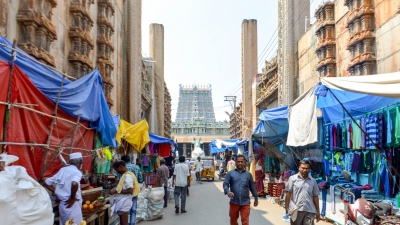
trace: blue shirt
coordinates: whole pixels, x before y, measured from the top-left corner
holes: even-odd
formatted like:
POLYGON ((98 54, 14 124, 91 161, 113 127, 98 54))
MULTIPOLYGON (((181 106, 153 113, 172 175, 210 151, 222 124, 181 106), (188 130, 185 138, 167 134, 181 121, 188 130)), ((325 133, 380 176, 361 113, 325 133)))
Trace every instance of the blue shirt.
POLYGON ((256 200, 258 200, 258 197, 254 181, 253 180, 251 173, 245 170, 245 169, 241 172, 240 173, 238 169, 235 169, 228 172, 224 181, 223 186, 225 195, 226 195, 230 192, 234 192, 234 196, 231 200, 232 203, 238 205, 246 205, 250 203, 250 197, 249 192, 251 192, 256 200))
MULTIPOLYGON (((126 163, 126 167, 128 170, 129 171, 134 173, 139 183, 143 183, 143 175, 140 169, 140 167, 134 164, 130 163, 126 163)), ((118 182, 122 176, 122 174, 116 173, 114 174, 116 175, 118 182)))

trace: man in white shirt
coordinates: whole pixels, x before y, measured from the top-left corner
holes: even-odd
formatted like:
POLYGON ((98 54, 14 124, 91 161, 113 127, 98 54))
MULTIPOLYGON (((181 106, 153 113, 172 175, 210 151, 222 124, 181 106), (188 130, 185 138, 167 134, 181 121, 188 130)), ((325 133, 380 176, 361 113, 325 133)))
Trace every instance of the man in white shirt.
MULTIPOLYGON (((122 175, 117 187, 110 190, 111 217, 118 214, 120 218, 120 225, 128 225, 129 213, 132 207, 133 202, 132 201, 135 185, 138 190, 138 183, 135 174, 127 169, 125 161, 121 160, 113 163, 113 167, 118 173, 122 175)), ((131 220, 132 224, 134 224, 133 220, 131 220)))
POLYGON ((57 174, 50 178, 46 179, 44 186, 49 190, 55 194, 60 201, 59 207, 60 219, 60 224, 66 224, 64 223, 73 217, 75 223, 79 224, 83 219, 81 208, 82 204, 82 198, 80 186, 80 181, 82 177, 82 173, 80 170, 82 166, 83 162, 83 158, 81 153, 71 153, 70 156, 69 165, 60 169, 60 170, 57 174), (55 187, 53 186, 55 183, 55 187))
POLYGON ((200 184, 201 182, 201 173, 203 169, 203 164, 201 160, 201 157, 198 157, 195 165, 196 169, 195 168, 196 175, 196 179, 200 184))
POLYGON ((175 208, 175 213, 179 213, 179 196, 181 196, 181 213, 185 213, 187 212, 185 208, 186 201, 186 197, 188 185, 188 183, 190 187, 189 179, 190 175, 188 167, 185 162, 185 157, 180 155, 179 160, 180 163, 175 166, 174 174, 173 175, 172 186, 175 186, 174 190, 175 208))

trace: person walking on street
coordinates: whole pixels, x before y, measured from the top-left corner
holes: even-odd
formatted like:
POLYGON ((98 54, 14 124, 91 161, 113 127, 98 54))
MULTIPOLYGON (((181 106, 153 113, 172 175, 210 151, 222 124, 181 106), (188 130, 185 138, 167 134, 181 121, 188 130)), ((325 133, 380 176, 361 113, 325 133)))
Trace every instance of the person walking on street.
POLYGON ((286 192, 285 205, 286 213, 291 216, 291 225, 314 225, 314 220, 320 221, 319 206, 319 188, 317 182, 309 174, 311 169, 311 165, 309 161, 305 160, 301 160, 299 164, 299 173, 291 176, 288 181, 286 188, 287 194, 286 192))
POLYGON ((258 197, 254 181, 250 172, 246 171, 245 167, 246 161, 245 157, 242 155, 238 155, 236 158, 236 169, 229 171, 226 176, 223 184, 224 192, 230 199, 230 210, 229 208, 230 224, 233 225, 238 225, 238 219, 240 214, 242 225, 249 225, 250 207, 250 199, 249 192, 251 192, 255 198, 254 203, 254 207, 258 206, 258 197))
POLYGON ((201 161, 201 157, 198 157, 195 165, 196 169, 195 168, 196 176, 196 181, 201 184, 202 183, 201 180, 201 175, 203 168, 203 163, 201 161))
POLYGON ((187 158, 186 163, 188 167, 190 176, 189 177, 187 192, 187 196, 189 196, 189 189, 190 183, 192 179, 191 172, 191 164, 189 158, 188 160, 187 158))
POLYGON ((255 164, 255 176, 256 182, 255 180, 257 192, 259 196, 264 196, 264 177, 265 179, 264 170, 264 165, 260 159, 260 156, 257 154, 255 154, 253 163, 255 164))
POLYGON ((230 157, 228 162, 227 165, 227 170, 228 172, 235 169, 235 162, 232 157, 230 157))
POLYGON ((175 208, 175 213, 179 213, 179 198, 181 195, 181 213, 185 213, 187 212, 185 208, 186 202, 186 197, 188 185, 188 183, 190 187, 189 178, 190 176, 188 168, 185 162, 185 157, 180 155, 179 160, 180 163, 175 166, 175 168, 172 182, 172 186, 175 186, 174 190, 175 208))
POLYGON ((158 168, 156 176, 157 176, 157 185, 164 188, 164 208, 168 207, 167 206, 168 198, 168 182, 169 170, 167 166, 165 165, 165 161, 166 160, 162 159, 160 161, 160 167, 158 168))
POLYGON ((83 157, 81 153, 73 153, 68 157, 70 158, 68 166, 61 168, 59 172, 52 177, 45 180, 44 186, 49 190, 55 194, 60 201, 59 208, 60 220, 60 224, 65 224, 69 219, 74 218, 75 223, 80 223, 83 219, 82 211, 81 208, 83 199, 81 194, 80 183, 82 177, 82 173, 80 170, 83 164, 83 157), (55 187, 53 186, 55 183, 55 187))

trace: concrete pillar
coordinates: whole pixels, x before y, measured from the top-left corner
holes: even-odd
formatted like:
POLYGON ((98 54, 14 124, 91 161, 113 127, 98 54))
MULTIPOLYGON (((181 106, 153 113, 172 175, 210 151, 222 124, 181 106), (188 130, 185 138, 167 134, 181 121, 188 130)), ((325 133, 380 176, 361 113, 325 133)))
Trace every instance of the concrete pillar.
POLYGON ((154 98, 152 107, 157 115, 157 120, 151 122, 158 124, 158 129, 154 131, 157 135, 164 136, 164 28, 162 24, 150 24, 150 57, 155 61, 154 68, 154 88, 155 86, 154 92, 155 98, 154 98))
POLYGON ((243 125, 244 131, 241 138, 245 138, 250 136, 252 129, 255 125, 252 120, 253 114, 253 108, 252 104, 253 100, 252 95, 252 87, 253 79, 256 75, 258 71, 258 64, 257 41, 257 20, 252 19, 250 20, 243 20, 242 25, 242 100, 242 104, 243 125))

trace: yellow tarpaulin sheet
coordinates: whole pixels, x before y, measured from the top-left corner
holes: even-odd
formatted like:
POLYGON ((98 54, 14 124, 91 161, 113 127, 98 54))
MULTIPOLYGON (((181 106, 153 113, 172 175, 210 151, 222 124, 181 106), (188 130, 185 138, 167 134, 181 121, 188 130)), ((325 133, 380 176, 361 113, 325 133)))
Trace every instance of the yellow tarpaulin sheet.
POLYGON ((131 124, 128 122, 124 120, 120 120, 120 124, 116 135, 116 139, 119 145, 121 144, 121 139, 123 138, 135 148, 135 150, 140 151, 144 148, 147 143, 150 142, 150 139, 148 131, 149 127, 147 121, 143 120, 135 124, 131 124))

